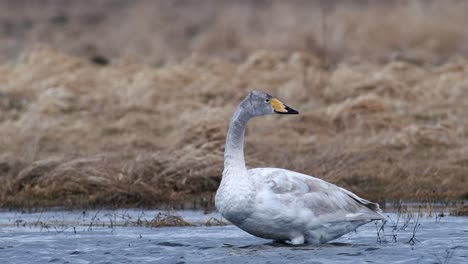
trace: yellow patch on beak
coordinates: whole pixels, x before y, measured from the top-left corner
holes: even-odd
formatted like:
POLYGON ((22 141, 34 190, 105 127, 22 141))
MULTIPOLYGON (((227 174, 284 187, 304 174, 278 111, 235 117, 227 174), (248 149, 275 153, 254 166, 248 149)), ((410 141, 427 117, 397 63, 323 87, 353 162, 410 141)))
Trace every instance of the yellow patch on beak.
POLYGON ((275 98, 272 98, 270 101, 271 106, 273 107, 276 112, 282 113, 286 113, 289 111, 286 108, 286 107, 282 102, 275 98))

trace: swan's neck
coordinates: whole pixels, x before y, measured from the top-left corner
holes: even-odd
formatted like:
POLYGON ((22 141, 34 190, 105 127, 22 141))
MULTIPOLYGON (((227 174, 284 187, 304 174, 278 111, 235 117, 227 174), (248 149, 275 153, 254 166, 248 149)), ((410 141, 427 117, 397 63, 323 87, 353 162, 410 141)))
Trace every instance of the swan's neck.
POLYGON ((243 101, 236 110, 231 121, 228 132, 226 141, 224 157, 224 168, 223 175, 220 186, 215 197, 215 204, 220 213, 227 219, 233 223, 239 225, 254 211, 254 205, 253 201, 255 194, 254 186, 249 179, 247 170, 245 165, 243 148, 244 146, 244 137, 245 127, 248 121, 252 116, 245 109, 248 102, 243 101))
POLYGON ((232 174, 239 175, 246 171, 244 156, 244 138, 245 128, 247 123, 252 116, 244 109, 243 104, 246 102, 242 102, 237 108, 232 118, 227 135, 224 157, 224 169, 223 178, 227 175, 232 174))

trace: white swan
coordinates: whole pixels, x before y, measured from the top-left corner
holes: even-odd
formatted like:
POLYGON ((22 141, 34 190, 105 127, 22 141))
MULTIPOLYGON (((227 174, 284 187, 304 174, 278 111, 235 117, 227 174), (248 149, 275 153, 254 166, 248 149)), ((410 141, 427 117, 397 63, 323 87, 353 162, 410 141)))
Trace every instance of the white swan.
POLYGON ((244 132, 246 124, 250 118, 274 113, 283 114, 299 114, 296 110, 290 108, 275 98, 264 92, 252 91, 238 106, 230 123, 225 146, 223 178, 215 196, 215 206, 223 217, 246 232, 259 237, 294 244, 312 243, 317 244, 326 242, 337 238, 373 220, 384 219, 378 204, 370 202, 361 198, 349 191, 327 182, 314 177, 284 169, 274 168, 260 168, 247 170, 245 165, 243 148, 244 142, 244 132))

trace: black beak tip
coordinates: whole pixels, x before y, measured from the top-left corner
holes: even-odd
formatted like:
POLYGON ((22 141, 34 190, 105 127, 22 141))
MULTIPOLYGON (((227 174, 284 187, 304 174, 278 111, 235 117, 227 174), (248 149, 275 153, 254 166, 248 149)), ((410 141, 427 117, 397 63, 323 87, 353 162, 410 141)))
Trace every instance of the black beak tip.
POLYGON ((287 112, 279 112, 275 110, 275 113, 280 114, 299 114, 299 112, 298 111, 287 106, 285 106, 285 110, 286 108, 287 112))
POLYGON ((287 111, 286 115, 287 114, 299 114, 299 112, 298 111, 287 106, 285 107, 287 111))

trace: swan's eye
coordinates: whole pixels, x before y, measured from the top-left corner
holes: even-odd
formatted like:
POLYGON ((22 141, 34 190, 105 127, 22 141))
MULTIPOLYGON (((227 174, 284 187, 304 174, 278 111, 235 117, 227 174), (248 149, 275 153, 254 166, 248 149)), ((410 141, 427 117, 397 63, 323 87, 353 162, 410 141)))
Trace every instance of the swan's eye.
POLYGON ((265 103, 270 103, 270 99, 265 99, 265 103))

